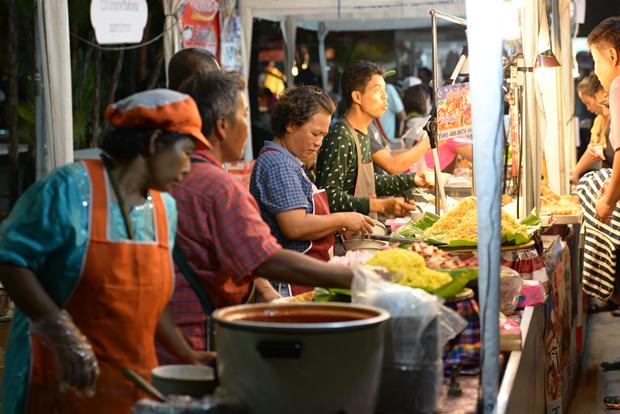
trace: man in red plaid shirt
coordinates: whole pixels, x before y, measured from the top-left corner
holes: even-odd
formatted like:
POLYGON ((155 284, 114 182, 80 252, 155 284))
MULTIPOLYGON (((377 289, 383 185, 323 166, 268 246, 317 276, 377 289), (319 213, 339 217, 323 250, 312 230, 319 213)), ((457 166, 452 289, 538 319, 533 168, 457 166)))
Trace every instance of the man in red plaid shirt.
MULTIPOLYGON (((176 244, 183 253, 192 271, 215 308, 240 304, 248 299, 253 281, 258 293, 269 299, 274 293, 267 280, 255 280, 260 276, 279 281, 309 286, 350 287, 352 276, 351 268, 327 264, 299 253, 283 249, 273 237, 267 224, 263 222, 256 202, 247 189, 222 167, 222 163, 242 158, 249 129, 247 119, 248 111, 243 79, 237 73, 201 72, 188 80, 181 88, 195 99, 203 118, 203 132, 212 145, 212 150, 194 152, 191 172, 171 193, 176 199, 179 218, 176 244)), ((176 322, 195 349, 206 350, 206 317, 189 285, 180 281, 184 279, 177 265, 177 284, 172 302, 172 307, 176 322)), ((160 352, 160 363, 172 361, 160 352)))

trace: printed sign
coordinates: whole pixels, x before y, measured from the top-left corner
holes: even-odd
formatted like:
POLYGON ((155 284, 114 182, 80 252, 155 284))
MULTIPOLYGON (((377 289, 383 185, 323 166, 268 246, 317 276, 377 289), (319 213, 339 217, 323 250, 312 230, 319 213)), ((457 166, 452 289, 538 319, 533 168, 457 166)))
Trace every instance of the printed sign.
POLYGON ((179 14, 180 18, 179 27, 181 43, 181 48, 195 47, 202 48, 207 50, 218 57, 219 29, 219 21, 218 17, 219 4, 219 0, 184 0, 179 9, 179 14))
POLYGON ((445 86, 438 88, 437 111, 437 118, 439 139, 452 138, 461 138, 472 139, 472 127, 471 108, 469 83, 458 84, 445 86))
POLYGON ((146 24, 148 15, 148 9, 146 0, 92 0, 90 11, 91 23, 95 31, 96 40, 100 44, 140 43, 142 41, 144 28, 146 24))

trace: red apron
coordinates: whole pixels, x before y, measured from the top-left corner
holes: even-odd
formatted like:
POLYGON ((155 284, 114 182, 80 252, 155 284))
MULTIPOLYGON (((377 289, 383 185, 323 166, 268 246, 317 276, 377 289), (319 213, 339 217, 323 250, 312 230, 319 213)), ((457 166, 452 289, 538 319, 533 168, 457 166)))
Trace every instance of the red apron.
POLYGON ((166 215, 161 193, 150 191, 154 205, 154 219, 156 241, 108 241, 108 200, 104 170, 100 161, 85 161, 90 178, 92 191, 91 200, 90 236, 83 270, 79 284, 64 307, 69 313, 77 326, 90 342, 98 360, 100 371, 96 384, 96 395, 92 398, 80 398, 72 392, 60 393, 54 367, 53 354, 33 336, 33 353, 28 401, 28 413, 85 413, 90 414, 103 413, 130 414, 133 404, 145 394, 122 375, 123 368, 131 368, 149 380, 150 372, 157 364, 154 341, 156 327, 161 314, 171 297, 173 285, 173 276, 166 215))

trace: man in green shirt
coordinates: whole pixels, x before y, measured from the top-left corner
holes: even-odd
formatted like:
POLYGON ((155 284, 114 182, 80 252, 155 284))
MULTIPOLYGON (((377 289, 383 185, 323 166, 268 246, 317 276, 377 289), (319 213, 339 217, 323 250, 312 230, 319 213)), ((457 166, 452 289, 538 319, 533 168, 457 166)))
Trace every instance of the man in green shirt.
POLYGON ((415 206, 405 202, 402 197, 375 198, 377 196, 401 196, 415 186, 422 186, 426 184, 422 176, 418 177, 414 174, 404 174, 389 176, 375 174, 372 165, 368 128, 373 119, 380 117, 387 108, 386 86, 381 68, 371 62, 356 61, 343 71, 341 82, 346 114, 330 129, 324 140, 317 161, 317 186, 326 190, 331 211, 355 211, 363 214, 378 213, 405 216, 415 206))

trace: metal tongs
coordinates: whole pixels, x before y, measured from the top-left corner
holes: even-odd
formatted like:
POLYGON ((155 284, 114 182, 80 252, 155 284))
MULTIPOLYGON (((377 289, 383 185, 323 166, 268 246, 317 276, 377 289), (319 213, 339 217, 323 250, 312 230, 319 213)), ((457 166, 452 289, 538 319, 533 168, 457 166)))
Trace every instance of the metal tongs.
POLYGON ((440 216, 442 206, 445 212, 447 209, 446 197, 441 175, 441 170, 438 153, 438 144, 437 140, 438 136, 438 129, 436 116, 436 108, 434 108, 431 117, 424 128, 428 135, 434 162, 435 182, 435 213, 440 216))
POLYGON ((384 241, 390 242, 413 243, 424 242, 424 239, 413 238, 399 237, 370 234, 366 234, 362 237, 365 239, 384 241))

